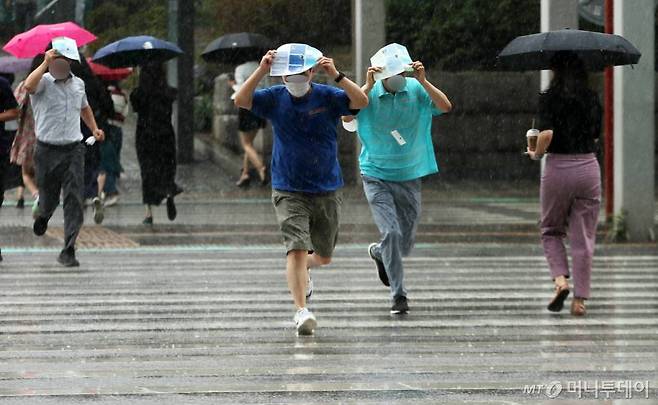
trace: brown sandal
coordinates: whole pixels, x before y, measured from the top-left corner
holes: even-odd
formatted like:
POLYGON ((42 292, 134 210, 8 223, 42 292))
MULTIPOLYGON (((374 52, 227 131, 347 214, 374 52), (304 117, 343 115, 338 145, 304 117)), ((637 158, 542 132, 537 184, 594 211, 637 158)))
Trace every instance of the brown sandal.
POLYGON ((549 311, 554 312, 560 312, 564 306, 564 302, 570 293, 569 289, 568 284, 563 285, 555 287, 555 296, 550 302, 547 307, 549 311))
POLYGON ((571 307, 571 314, 574 316, 585 316, 587 311, 585 306, 584 299, 580 298, 575 298, 572 300, 571 307))

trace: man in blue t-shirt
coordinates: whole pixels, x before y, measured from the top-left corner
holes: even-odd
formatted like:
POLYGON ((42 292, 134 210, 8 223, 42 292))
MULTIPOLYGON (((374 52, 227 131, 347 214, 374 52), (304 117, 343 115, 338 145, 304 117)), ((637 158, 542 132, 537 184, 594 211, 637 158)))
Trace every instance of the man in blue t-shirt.
POLYGON ((271 121, 274 133, 271 170, 272 174, 273 202, 287 251, 287 281, 297 310, 294 318, 299 335, 312 334, 316 326, 316 318, 306 307, 306 299, 313 293, 309 269, 330 263, 337 239, 341 198, 336 191, 344 186, 337 154, 337 127, 341 116, 351 114, 350 110, 358 110, 368 105, 368 98, 361 88, 337 70, 332 59, 323 56, 316 62, 336 84, 339 88, 313 83, 315 68, 283 77, 284 84, 256 91, 260 80, 270 72, 276 51, 269 51, 262 59, 258 68, 247 80, 236 94, 235 104, 271 121))
MULTIPOLYGON (((0 76, 0 208, 4 200, 5 184, 6 173, 9 168, 9 155, 12 141, 9 133, 5 129, 5 123, 17 119, 19 112, 18 105, 13 93, 10 83, 5 79, 0 76)), ((0 251, 0 261, 2 261, 2 256, 0 251)))
MULTIPOLYGON (((431 127, 432 117, 451 110, 452 106, 446 95, 427 80, 423 64, 417 61, 410 64, 414 72, 414 78, 405 78, 404 72, 396 74, 384 73, 382 67, 369 67, 366 84, 362 88, 370 98, 368 107, 359 112, 357 118, 357 131, 363 147, 359 159, 364 190, 375 222, 380 232, 381 240, 369 246, 368 253, 376 265, 381 283, 390 287, 392 302, 391 314, 408 313, 407 293, 403 281, 404 275, 401 257, 409 255, 413 246, 421 208, 421 177, 438 172, 432 140, 431 127), (375 72, 383 75, 382 80, 374 81, 375 72)), ((345 117, 343 121, 349 121, 351 117, 345 117)))

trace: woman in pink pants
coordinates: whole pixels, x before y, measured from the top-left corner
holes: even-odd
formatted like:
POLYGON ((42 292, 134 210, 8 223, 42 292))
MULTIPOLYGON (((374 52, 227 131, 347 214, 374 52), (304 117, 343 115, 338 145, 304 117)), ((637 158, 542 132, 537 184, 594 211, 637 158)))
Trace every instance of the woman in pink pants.
POLYGON ((600 168, 595 154, 601 127, 601 107, 596 92, 589 89, 586 71, 581 61, 571 53, 558 53, 552 63, 553 78, 549 90, 539 96, 539 125, 540 133, 535 151, 528 150, 528 155, 536 160, 547 154, 545 168, 541 181, 540 195, 541 207, 541 238, 544 251, 555 286, 555 294, 548 306, 549 311, 560 312, 570 292, 568 279, 572 277, 574 288, 574 298, 571 305, 571 313, 576 316, 586 315, 585 300, 589 299, 592 265, 601 194, 600 168), (572 268, 570 273, 564 241, 565 236, 569 237, 572 259, 572 268))

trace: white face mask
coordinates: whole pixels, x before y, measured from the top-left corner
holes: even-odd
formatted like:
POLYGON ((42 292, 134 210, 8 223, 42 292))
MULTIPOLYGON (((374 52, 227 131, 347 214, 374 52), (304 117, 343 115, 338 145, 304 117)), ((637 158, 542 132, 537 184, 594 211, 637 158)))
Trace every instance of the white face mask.
POLYGON ((396 75, 384 80, 386 80, 386 88, 392 92, 397 92, 403 90, 406 86, 406 80, 404 76, 398 75, 396 75))
POLYGON ((310 89, 310 77, 305 75, 295 75, 291 76, 285 77, 284 82, 285 85, 290 94, 294 97, 300 98, 307 94, 310 89))
POLYGON ((62 80, 67 79, 71 71, 71 68, 69 62, 61 58, 59 58, 52 61, 49 66, 49 71, 52 76, 57 80, 62 80))

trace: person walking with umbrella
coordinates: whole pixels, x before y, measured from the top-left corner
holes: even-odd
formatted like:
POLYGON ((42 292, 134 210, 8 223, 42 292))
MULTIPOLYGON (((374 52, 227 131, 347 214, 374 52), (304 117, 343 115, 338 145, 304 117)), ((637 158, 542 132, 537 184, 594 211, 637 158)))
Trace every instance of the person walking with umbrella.
POLYGON ((172 114, 172 103, 176 100, 177 90, 167 85, 166 77, 162 63, 148 63, 141 68, 138 87, 132 92, 130 98, 133 109, 138 115, 136 134, 136 147, 142 181, 142 191, 143 203, 146 208, 146 214, 143 223, 147 225, 153 225, 153 215, 152 206, 159 206, 166 198, 167 214, 170 221, 176 220, 177 212, 174 197, 183 191, 175 182, 177 165, 176 154, 175 134, 171 120, 172 114))
POLYGON ((600 168, 596 156, 601 128, 602 109, 596 93, 588 87, 588 79, 584 64, 574 53, 560 52, 554 56, 551 65, 553 76, 549 89, 540 95, 538 116, 540 132, 535 150, 528 148, 527 155, 536 161, 548 153, 545 169, 541 179, 540 193, 541 209, 541 238, 545 254, 555 286, 555 295, 548 306, 549 311, 559 312, 570 291, 568 280, 572 275, 575 289, 570 312, 576 316, 586 315, 585 299, 590 298, 592 265, 601 196, 600 168), (572 268, 570 274, 564 240, 567 233, 571 244, 572 256, 572 268))
POLYGON ((548 311, 560 312, 570 292, 568 281, 573 276, 574 294, 570 312, 577 317, 586 315, 585 300, 590 298, 592 266, 601 196, 600 170, 596 155, 601 127, 602 110, 597 95, 588 85, 588 70, 601 70, 607 66, 636 64, 642 55, 634 45, 621 36, 580 30, 565 29, 516 37, 498 54, 498 67, 511 70, 527 70, 550 69, 553 76, 548 90, 540 95, 538 113, 539 119, 536 143, 530 142, 526 152, 531 159, 539 160, 546 154, 545 166, 540 185, 541 218, 540 223, 542 244, 556 291, 548 306, 548 311), (568 235, 571 244, 572 268, 570 273, 564 239, 568 235))
MULTIPOLYGON (((234 64, 238 61, 244 61, 236 66, 233 79, 230 83, 235 93, 230 97, 233 99, 242 85, 248 79, 259 66, 258 60, 263 53, 271 47, 270 42, 266 37, 260 34, 247 32, 225 34, 209 43, 202 54, 203 59, 209 62, 218 62, 230 64, 234 64)), ((238 115, 238 126, 240 141, 244 151, 243 165, 239 179, 235 184, 239 187, 245 187, 249 185, 251 179, 250 174, 250 165, 256 169, 261 185, 265 185, 267 180, 267 169, 253 144, 255 138, 260 130, 266 126, 266 121, 243 108, 239 108, 238 115)), ((256 89, 266 87, 262 81, 256 89)))
MULTIPOLYGON (((238 115, 238 128, 241 145, 244 151, 243 164, 240 176, 236 184, 239 187, 244 187, 248 185, 250 181, 250 165, 256 169, 260 180, 261 185, 265 185, 267 177, 267 169, 253 144, 255 138, 260 130, 266 127, 266 121, 247 110, 243 108, 239 108, 238 115)), ((254 73, 260 64, 256 61, 249 61, 239 65, 235 68, 234 79, 231 84, 236 93, 231 97, 234 98, 237 92, 247 79, 250 76, 254 73)), ((260 83, 257 89, 264 88, 260 83)))
POLYGON ((175 44, 150 36, 130 36, 111 43, 98 50, 92 60, 96 63, 112 68, 122 68, 141 65, 138 87, 131 93, 130 100, 133 109, 138 115, 136 134, 136 147, 142 181, 142 198, 147 212, 142 224, 153 225, 153 215, 152 206, 159 205, 166 199, 168 218, 172 221, 176 218, 177 212, 174 197, 183 191, 175 182, 176 171, 177 167, 175 134, 171 120, 173 109, 172 105, 177 96, 177 90, 167 84, 163 63, 182 54, 182 50, 175 44))
POLYGON ((274 141, 272 163, 272 200, 286 247, 287 257, 287 281, 296 309, 294 319, 298 335, 312 335, 317 323, 316 318, 306 307, 310 284, 309 269, 329 264, 337 241, 341 198, 337 191, 344 185, 337 155, 337 125, 341 116, 352 114, 351 110, 365 108, 368 103, 368 96, 357 85, 336 69, 333 59, 324 56, 316 49, 304 44, 285 44, 276 51, 270 51, 263 57, 257 70, 248 78, 235 97, 235 105, 249 110, 261 117, 271 120, 274 130, 274 141), (312 83, 316 65, 322 68, 340 88, 312 83), (266 89, 256 90, 259 83, 268 74, 283 76, 284 86, 274 86, 266 89))
POLYGON ((33 227, 34 233, 38 236, 44 235, 48 226, 48 222, 59 203, 60 195, 63 195, 64 215, 64 248, 57 259, 59 263, 67 267, 80 266, 75 254, 75 243, 83 222, 84 161, 85 155, 80 119, 92 130, 94 140, 102 142, 105 133, 97 126, 93 112, 87 101, 84 82, 71 73, 71 64, 81 61, 75 40, 61 36, 52 40, 53 49, 46 52, 44 62, 27 77, 25 86, 30 96, 35 119, 37 142, 35 157, 37 184, 39 188, 39 197, 38 210, 33 227))

